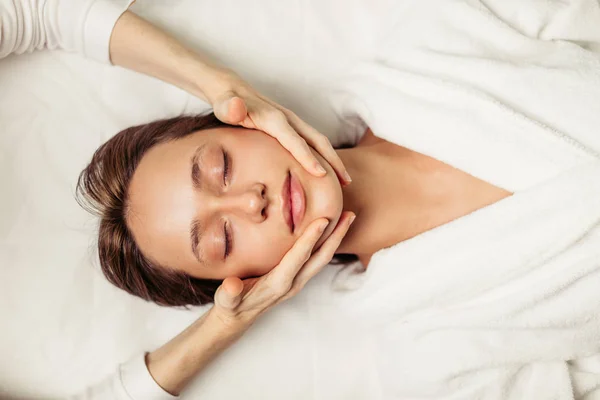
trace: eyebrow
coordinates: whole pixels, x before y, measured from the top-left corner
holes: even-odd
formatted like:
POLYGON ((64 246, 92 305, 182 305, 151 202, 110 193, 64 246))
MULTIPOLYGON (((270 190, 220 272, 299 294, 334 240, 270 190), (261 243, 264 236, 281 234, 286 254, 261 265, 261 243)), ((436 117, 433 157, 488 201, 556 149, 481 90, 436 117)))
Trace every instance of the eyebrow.
MULTIPOLYGON (((191 180, 194 188, 198 190, 201 186, 201 175, 200 164, 199 162, 202 157, 206 144, 198 146, 191 158, 190 157, 191 171, 191 180)), ((195 257, 200 263, 204 263, 198 248, 202 234, 202 231, 200 223, 197 219, 193 219, 190 225, 190 232, 191 250, 195 257)))
POLYGON ((191 250, 195 257, 200 263, 205 263, 200 255, 199 248, 198 248, 200 240, 202 233, 200 222, 196 219, 194 219, 190 226, 191 250))
POLYGON ((194 188, 199 189, 201 186, 201 176, 200 161, 202 158, 204 151, 206 147, 206 142, 205 144, 198 146, 194 152, 190 159, 191 171, 191 178, 194 188))

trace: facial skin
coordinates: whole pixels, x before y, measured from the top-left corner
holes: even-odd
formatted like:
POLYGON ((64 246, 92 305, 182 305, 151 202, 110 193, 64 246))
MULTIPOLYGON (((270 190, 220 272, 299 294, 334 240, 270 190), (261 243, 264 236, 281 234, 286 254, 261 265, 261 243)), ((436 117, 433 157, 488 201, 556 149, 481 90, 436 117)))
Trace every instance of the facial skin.
POLYGON ((127 223, 142 253, 155 263, 168 268, 182 271, 194 277, 208 279, 223 279, 229 276, 246 277, 263 275, 275 267, 311 222, 320 217, 326 217, 330 222, 317 246, 331 234, 341 215, 343 203, 341 187, 334 171, 320 155, 313 151, 328 173, 323 177, 316 177, 310 174, 273 138, 259 131, 227 127, 196 132, 182 139, 154 146, 145 154, 134 173, 129 189, 129 204, 127 223), (302 221, 291 231, 282 213, 281 192, 289 171, 300 182, 305 192, 306 208, 302 221), (189 233, 192 221, 197 221, 200 239, 197 248, 201 263, 194 254, 189 233), (200 184, 195 186, 192 179, 192 157, 198 155, 197 177, 200 184), (226 257, 226 236, 229 236, 230 246, 226 257), (228 160, 225 168, 224 151, 228 160))

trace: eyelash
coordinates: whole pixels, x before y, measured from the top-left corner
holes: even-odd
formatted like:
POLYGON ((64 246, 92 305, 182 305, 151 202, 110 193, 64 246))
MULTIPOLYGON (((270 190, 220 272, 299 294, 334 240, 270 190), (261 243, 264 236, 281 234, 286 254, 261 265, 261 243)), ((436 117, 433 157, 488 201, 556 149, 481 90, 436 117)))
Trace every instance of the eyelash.
POLYGON ((223 172, 223 184, 226 185, 227 183, 227 179, 229 175, 230 163, 230 158, 228 153, 224 150, 223 151, 223 161, 224 165, 223 172))
POLYGON ((225 259, 229 256, 231 248, 231 238, 229 232, 228 234, 227 226, 227 222, 224 222, 223 227, 224 236, 225 240, 225 246, 224 257, 225 259))
MULTIPOLYGON (((223 183, 226 187, 230 171, 230 158, 228 153, 222 148, 223 156, 223 183)), ((227 228, 227 222, 225 221, 223 225, 223 229, 225 241, 224 259, 227 259, 231 251, 231 236, 227 228)))

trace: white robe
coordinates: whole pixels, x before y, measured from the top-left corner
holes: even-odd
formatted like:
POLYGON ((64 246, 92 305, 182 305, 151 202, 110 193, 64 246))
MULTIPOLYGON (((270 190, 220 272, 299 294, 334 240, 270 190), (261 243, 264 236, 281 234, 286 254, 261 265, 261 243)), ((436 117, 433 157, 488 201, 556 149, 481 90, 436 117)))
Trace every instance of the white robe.
MULTIPOLYGON (((502 188, 515 192, 513 196, 375 254, 365 274, 344 277, 362 281, 358 288, 335 295, 335 306, 345 319, 357 344, 342 360, 322 356, 318 374, 343 368, 350 361, 364 373, 353 375, 368 387, 373 399, 591 399, 600 396, 600 126, 600 54, 592 51, 600 41, 600 12, 597 1, 531 2, 520 8, 515 2, 465 0, 461 1, 421 1, 406 7, 386 39, 373 49, 371 57, 353 68, 333 99, 357 141, 366 124, 381 138, 436 158, 502 188)), ((324 337, 319 352, 327 352, 333 338, 324 337)), ((323 399, 333 389, 322 381, 323 399)))

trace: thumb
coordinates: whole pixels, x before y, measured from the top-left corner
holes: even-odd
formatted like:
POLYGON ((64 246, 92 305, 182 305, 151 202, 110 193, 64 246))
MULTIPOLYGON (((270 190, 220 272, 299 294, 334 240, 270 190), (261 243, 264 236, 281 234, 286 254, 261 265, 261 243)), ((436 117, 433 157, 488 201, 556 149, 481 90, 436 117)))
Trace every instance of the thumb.
POLYGON ((227 277, 219 287, 215 295, 215 304, 226 309, 231 310, 235 308, 239 305, 244 286, 242 281, 236 277, 227 277))
POLYGON ((232 92, 227 92, 227 94, 215 102, 213 106, 214 112, 218 119, 226 123, 233 125, 237 125, 245 119, 247 115, 247 108, 243 99, 234 95, 232 92))

